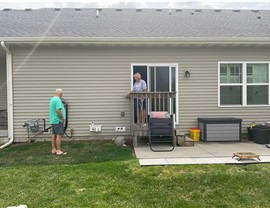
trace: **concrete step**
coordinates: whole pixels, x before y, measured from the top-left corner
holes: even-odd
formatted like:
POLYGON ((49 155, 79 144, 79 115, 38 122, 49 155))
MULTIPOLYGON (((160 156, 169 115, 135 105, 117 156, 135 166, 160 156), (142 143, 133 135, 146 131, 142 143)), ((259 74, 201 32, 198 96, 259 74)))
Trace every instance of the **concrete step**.
POLYGON ((184 134, 179 134, 177 135, 176 136, 176 140, 178 145, 181 146, 194 146, 194 142, 191 138, 184 134))

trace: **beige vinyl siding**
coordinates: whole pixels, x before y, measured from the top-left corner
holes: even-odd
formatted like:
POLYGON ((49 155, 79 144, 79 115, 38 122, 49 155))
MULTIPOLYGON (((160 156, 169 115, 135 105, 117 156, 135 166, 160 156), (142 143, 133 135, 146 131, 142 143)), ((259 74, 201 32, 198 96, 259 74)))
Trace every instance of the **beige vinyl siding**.
POLYGON ((179 123, 177 127, 186 133, 190 127, 197 127, 197 118, 204 116, 231 116, 243 119, 243 130, 251 121, 262 122, 269 120, 270 111, 269 107, 240 107, 226 108, 218 107, 218 61, 269 61, 270 47, 231 47, 227 46, 221 47, 197 47, 169 46, 165 47, 157 46, 82 46, 52 46, 50 47, 40 47, 33 51, 29 48, 12 47, 13 55, 14 106, 15 141, 26 141, 26 130, 22 128, 22 124, 28 119, 35 118, 48 118, 48 109, 49 101, 55 88, 60 87, 64 89, 64 97, 69 101, 69 128, 75 129, 75 136, 94 136, 98 135, 107 136, 122 135, 115 131, 115 126, 125 126, 127 130, 123 135, 129 135, 129 101, 124 98, 131 86, 131 63, 178 63, 179 107, 179 123), (89 133, 89 126, 92 121, 102 125, 102 133, 89 133), (184 78, 184 70, 190 70, 191 78, 184 78), (125 111, 125 117, 120 116, 121 111, 125 111))
POLYGON ((195 50, 191 49, 187 49, 184 56, 179 63, 179 71, 181 74, 181 68, 187 69, 191 71, 191 78, 186 79, 179 75, 179 88, 180 92, 179 101, 179 121, 180 119, 179 128, 186 133, 190 127, 197 127, 197 117, 235 117, 243 119, 242 131, 246 133, 246 127, 252 122, 263 123, 270 120, 270 106, 257 106, 235 107, 218 107, 218 61, 270 61, 269 52, 270 52, 270 48, 264 47, 227 47, 203 48, 195 50))
POLYGON ((53 95, 55 88, 62 88, 64 91, 64 98, 69 102, 69 128, 75 129, 75 136, 80 136, 87 137, 94 136, 125 135, 129 135, 129 102, 124 97, 130 89, 130 66, 122 61, 121 59, 117 59, 112 50, 105 49, 79 48, 42 48, 35 51, 32 55, 26 58, 30 50, 14 50, 13 63, 14 70, 13 74, 14 88, 14 115, 15 141, 22 141, 26 139, 26 129, 22 129, 22 125, 27 119, 36 118, 45 118, 49 124, 49 103, 50 99, 53 95), (89 132, 89 126, 92 121, 96 124, 102 125, 102 133, 93 133, 89 132), (116 126, 125 126, 128 130, 123 133, 115 132, 116 126), (125 111, 125 117, 121 117, 121 111, 125 111))
POLYGON ((6 74, 6 60, 4 56, 0 56, 0 110, 7 110, 7 91, 6 74))

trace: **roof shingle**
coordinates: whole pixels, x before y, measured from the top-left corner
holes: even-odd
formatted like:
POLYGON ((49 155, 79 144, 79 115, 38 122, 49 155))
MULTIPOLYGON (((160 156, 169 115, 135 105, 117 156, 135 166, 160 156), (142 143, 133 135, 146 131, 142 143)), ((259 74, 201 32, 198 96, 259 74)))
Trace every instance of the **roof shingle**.
POLYGON ((69 9, 41 9, 28 11, 22 10, 0 10, 0 37, 94 37, 143 37, 148 38, 177 37, 181 38, 212 37, 270 37, 270 11, 264 10, 260 11, 246 10, 240 10, 236 11, 230 10, 191 10, 185 9, 181 10, 171 9, 162 9, 160 12, 155 9, 144 9, 140 10, 132 9, 122 9, 121 11, 116 9, 103 9, 99 12, 99 16, 96 18, 96 9, 86 9, 82 8, 81 10, 69 9))

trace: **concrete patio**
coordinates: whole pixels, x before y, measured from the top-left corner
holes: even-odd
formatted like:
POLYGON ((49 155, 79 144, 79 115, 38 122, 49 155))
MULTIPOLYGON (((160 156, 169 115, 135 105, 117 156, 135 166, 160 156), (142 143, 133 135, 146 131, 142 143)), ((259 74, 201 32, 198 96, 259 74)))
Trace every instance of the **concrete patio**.
MULTIPOLYGON (((238 164, 261 163, 270 163, 270 149, 266 148, 266 146, 261 144, 257 144, 253 142, 245 140, 241 142, 195 142, 194 146, 176 146, 172 152, 155 152, 151 151, 149 146, 146 140, 140 140, 137 147, 134 148, 136 156, 139 160, 141 166, 168 165, 195 164, 238 164), (257 159, 243 159, 238 162, 238 158, 232 158, 234 152, 252 152, 258 154, 260 157, 261 162, 257 159)), ((161 146, 153 146, 158 149, 162 148, 164 149, 168 149, 171 147, 165 145, 161 146)))

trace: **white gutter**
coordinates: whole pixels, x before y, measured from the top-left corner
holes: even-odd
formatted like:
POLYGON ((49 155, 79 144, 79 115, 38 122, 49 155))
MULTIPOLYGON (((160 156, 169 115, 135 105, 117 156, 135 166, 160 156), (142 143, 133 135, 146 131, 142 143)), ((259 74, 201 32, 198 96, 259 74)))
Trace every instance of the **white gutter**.
POLYGON ((14 139, 13 130, 13 97, 12 78, 12 55, 8 47, 6 46, 4 41, 1 41, 1 45, 4 50, 5 50, 6 54, 7 80, 7 98, 8 124, 8 135, 9 141, 1 146, 0 145, 0 149, 2 149, 8 146, 13 143, 14 139))
POLYGON ((266 44, 270 44, 270 37, 190 37, 148 37, 2 37, 1 40, 11 43, 51 43, 68 43, 66 44, 75 43, 84 43, 107 44, 141 44, 139 43, 146 44, 257 44, 261 45, 266 44))

